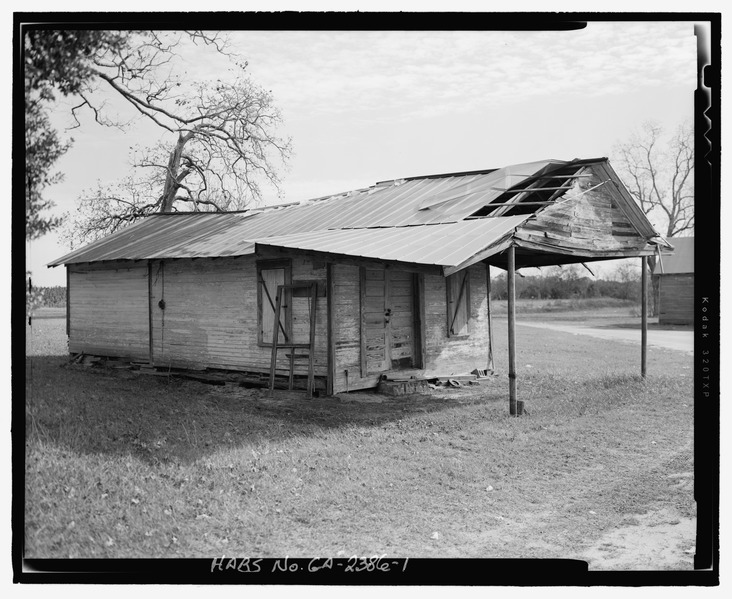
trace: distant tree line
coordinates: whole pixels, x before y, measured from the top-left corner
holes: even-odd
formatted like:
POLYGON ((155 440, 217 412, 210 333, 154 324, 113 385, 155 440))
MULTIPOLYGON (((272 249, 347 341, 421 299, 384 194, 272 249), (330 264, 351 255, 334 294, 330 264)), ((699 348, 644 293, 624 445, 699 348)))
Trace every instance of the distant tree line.
MULTIPOLYGON (((516 276, 516 299, 526 299, 553 300, 558 299, 580 299, 606 297, 624 300, 640 301, 640 270, 630 265, 623 265, 616 270, 613 279, 600 279, 580 274, 580 266, 553 267, 546 272, 533 276, 516 276)), ((491 280, 491 299, 504 300, 508 298, 506 272, 491 280)))
MULTIPOLYGON (((601 279, 579 275, 574 268, 563 267, 566 272, 556 272, 559 267, 555 267, 555 272, 533 276, 516 276, 516 299, 537 299, 541 300, 597 298, 604 297, 626 300, 640 301, 640 274, 636 268, 620 267, 614 274, 614 279, 601 279)), ((61 286, 35 288, 41 296, 40 305, 46 307, 66 307, 66 288, 61 286)), ((491 299, 507 300, 507 287, 506 274, 503 273, 491 281, 491 299)))
MULTIPOLYGON (((541 300, 597 298, 602 297, 636 301, 640 299, 640 274, 637 269, 620 267, 612 279, 599 279, 588 276, 581 276, 573 269, 566 273, 551 273, 534 276, 516 276, 516 299, 537 299, 541 300)), ((35 288, 41 296, 40 305, 47 307, 66 307, 66 288, 61 286, 35 288)), ((491 281, 491 299, 507 300, 507 285, 506 274, 503 273, 491 281)))
POLYGON ((58 286, 52 287, 38 287, 34 289, 39 293, 40 297, 39 305, 45 307, 65 307, 67 298, 66 287, 58 286))

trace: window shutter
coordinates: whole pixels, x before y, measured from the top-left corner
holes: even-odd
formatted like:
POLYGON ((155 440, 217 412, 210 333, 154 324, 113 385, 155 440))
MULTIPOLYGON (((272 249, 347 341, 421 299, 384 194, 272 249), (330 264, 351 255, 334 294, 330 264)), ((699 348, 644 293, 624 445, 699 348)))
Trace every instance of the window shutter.
MULTIPOLYGON (((277 268, 279 269, 261 269, 260 285, 262 286, 261 295, 262 307, 261 305, 262 317, 261 325, 262 342, 267 343, 272 343, 274 332, 277 286, 285 284, 285 269, 277 268)), ((286 297, 284 297, 280 317, 283 329, 286 325, 286 297)), ((278 343, 282 338, 282 330, 278 339, 278 343)))
POLYGON ((448 289, 448 336, 468 335, 469 307, 468 279, 469 273, 467 269, 448 277, 447 281, 448 289))

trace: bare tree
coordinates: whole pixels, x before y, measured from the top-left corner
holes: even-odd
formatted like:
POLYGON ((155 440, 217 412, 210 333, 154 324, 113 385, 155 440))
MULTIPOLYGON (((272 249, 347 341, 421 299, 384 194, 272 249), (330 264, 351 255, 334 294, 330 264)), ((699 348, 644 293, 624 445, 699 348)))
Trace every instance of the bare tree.
POLYGON ((615 146, 613 162, 619 167, 619 173, 628 190, 638 202, 646 215, 669 237, 692 233, 694 225, 694 194, 693 179, 694 161, 693 132, 688 124, 681 124, 672 136, 664 139, 662 127, 655 122, 645 122, 640 132, 636 131, 628 140, 615 146))
POLYGON ((275 161, 283 162, 290 154, 289 142, 276 137, 273 132, 280 118, 270 95, 247 79, 230 82, 219 81, 195 86, 195 95, 178 99, 176 112, 166 110, 165 119, 174 118, 172 124, 168 124, 171 141, 134 151, 131 160, 135 173, 118 183, 100 185, 80 198, 80 216, 71 228, 76 241, 87 241, 112 232, 140 218, 155 212, 192 211, 225 211, 243 209, 260 198, 262 193, 261 182, 266 181, 277 187, 279 182, 275 161))
POLYGON ((77 99, 71 110, 73 128, 81 125, 81 114, 87 110, 98 124, 123 128, 140 119, 159 127, 162 138, 155 147, 137 150, 131 164, 143 173, 130 176, 118 184, 104 184, 81 197, 75 219, 66 230, 67 237, 75 241, 88 241, 113 231, 151 213, 184 210, 208 210, 223 211, 244 208, 261 197, 263 183, 279 185, 278 170, 290 156, 290 141, 277 136, 275 130, 282 120, 270 94, 246 75, 247 63, 228 51, 227 41, 218 34, 198 31, 166 32, 131 32, 123 44, 103 45, 92 49, 84 59, 84 78, 66 94, 77 99), (191 82, 181 69, 181 54, 192 43, 226 62, 214 67, 221 73, 227 66, 230 73, 216 80, 191 82), (133 116, 123 116, 126 108, 133 116))
MULTIPOLYGON (((613 161, 619 169, 619 174, 627 188, 654 225, 668 237, 693 234, 694 224, 694 187, 693 183, 694 157, 693 132, 689 124, 681 124, 670 137, 664 138, 662 126, 653 122, 647 122, 642 125, 641 132, 635 131, 628 140, 615 146, 613 161)), ((658 278, 652 277, 653 291, 650 298, 650 312, 653 317, 658 314, 659 286, 658 278)), ((652 275, 658 258, 653 256, 648 259, 649 270, 652 275)))

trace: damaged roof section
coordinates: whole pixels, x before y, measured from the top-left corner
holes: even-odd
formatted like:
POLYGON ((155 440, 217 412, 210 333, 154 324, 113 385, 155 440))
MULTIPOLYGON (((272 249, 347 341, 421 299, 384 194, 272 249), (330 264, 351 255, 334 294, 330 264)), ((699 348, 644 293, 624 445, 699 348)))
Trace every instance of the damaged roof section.
POLYGON ((517 184, 494 188, 499 194, 490 202, 485 204, 468 217, 495 216, 501 216, 511 214, 529 214, 537 212, 540 208, 549 205, 563 197, 565 193, 573 188, 578 179, 591 178, 592 174, 587 172, 585 167, 579 160, 568 164, 549 163, 536 173, 517 184))
POLYGON ((381 182, 371 187, 293 204, 255 209, 238 213, 180 213, 155 215, 56 260, 48 266, 85 262, 242 256, 255 253, 255 244, 405 262, 439 265, 447 272, 478 257, 505 269, 504 248, 508 236, 517 246, 517 267, 596 260, 653 254, 657 246, 670 247, 657 233, 604 158, 569 161, 547 160, 488 170, 423 176, 381 182), (452 250, 459 258, 447 258, 452 250), (468 224, 483 221, 483 225, 468 224))

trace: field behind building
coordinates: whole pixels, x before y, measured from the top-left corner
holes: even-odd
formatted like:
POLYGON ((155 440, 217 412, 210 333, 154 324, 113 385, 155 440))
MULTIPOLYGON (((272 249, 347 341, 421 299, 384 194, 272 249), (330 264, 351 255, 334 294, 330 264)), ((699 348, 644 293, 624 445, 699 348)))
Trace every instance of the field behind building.
MULTIPOLYGON (((301 393, 278 391, 272 399, 266 391, 230 385, 217 386, 119 369, 70 365, 66 353, 64 321, 57 316, 34 319, 27 346, 26 389, 25 555, 29 557, 107 557, 326 556, 578 558, 588 560, 592 569, 692 569, 694 547, 692 356, 685 352, 649 347, 647 380, 640 379, 640 353, 629 345, 532 327, 517 326, 518 397, 527 401, 528 415, 509 418, 505 318, 496 317, 496 375, 462 388, 437 388, 428 394, 393 398, 360 392, 306 401, 301 393)), ((635 320, 629 308, 591 307, 592 318, 635 320)), ((548 311, 546 318, 566 319, 567 311, 548 311)))

